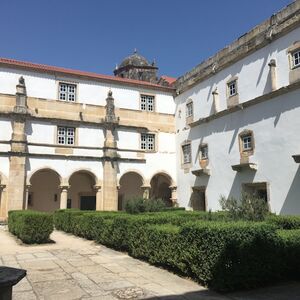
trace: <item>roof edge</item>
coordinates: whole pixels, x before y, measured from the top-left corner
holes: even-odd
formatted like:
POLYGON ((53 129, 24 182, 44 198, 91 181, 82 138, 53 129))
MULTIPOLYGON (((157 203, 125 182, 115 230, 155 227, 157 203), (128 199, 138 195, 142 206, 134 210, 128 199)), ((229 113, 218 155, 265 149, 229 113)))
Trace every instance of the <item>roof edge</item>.
POLYGON ((278 12, 263 22, 256 26, 248 32, 241 36, 232 43, 224 48, 195 67, 176 80, 175 85, 178 94, 183 92, 192 87, 201 81, 214 75, 237 61, 238 61, 282 36, 300 26, 300 0, 296 0, 278 12))
POLYGON ((96 73, 71 69, 66 68, 35 63, 6 58, 0 58, 0 66, 3 66, 11 68, 22 69, 51 74, 59 74, 72 77, 78 77, 98 81, 124 85, 131 86, 140 86, 149 89, 159 90, 169 92, 171 93, 174 92, 174 87, 168 87, 148 82, 131 79, 116 77, 109 75, 100 74, 96 73))

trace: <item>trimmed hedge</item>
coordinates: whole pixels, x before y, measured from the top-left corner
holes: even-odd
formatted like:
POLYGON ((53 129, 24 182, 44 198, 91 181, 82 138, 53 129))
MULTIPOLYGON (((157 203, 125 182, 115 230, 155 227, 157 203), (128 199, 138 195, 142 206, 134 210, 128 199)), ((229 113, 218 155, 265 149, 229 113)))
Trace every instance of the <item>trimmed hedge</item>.
POLYGON ((297 269, 289 266, 295 265, 299 267, 300 248, 297 241, 299 230, 294 233, 277 232, 278 225, 267 222, 231 222, 226 213, 211 213, 178 211, 140 214, 134 215, 116 212, 86 212, 71 210, 55 212, 55 226, 59 229, 64 228, 70 232, 116 249, 128 251, 130 255, 170 269, 193 278, 205 285, 219 291, 230 291, 238 289, 258 287, 282 279, 295 278, 297 269), (293 255, 287 255, 292 251, 293 255))
POLYGON ((286 230, 293 229, 300 229, 300 216, 291 216, 273 215, 269 215, 266 220, 268 223, 275 224, 278 228, 283 229, 288 229, 286 230))
POLYGON ((8 214, 8 228, 11 233, 15 235, 19 238, 25 243, 29 244, 36 243, 43 243, 48 241, 50 235, 53 231, 54 227, 53 226, 53 218, 52 214, 41 212, 26 210, 28 211, 21 210, 19 211, 10 211, 8 214))
POLYGON ((300 271, 299 273, 300 267, 300 229, 295 229, 297 230, 278 230, 278 236, 281 238, 282 244, 281 248, 282 250, 281 260, 285 263, 285 275, 287 278, 294 279, 299 279, 300 277, 300 271))

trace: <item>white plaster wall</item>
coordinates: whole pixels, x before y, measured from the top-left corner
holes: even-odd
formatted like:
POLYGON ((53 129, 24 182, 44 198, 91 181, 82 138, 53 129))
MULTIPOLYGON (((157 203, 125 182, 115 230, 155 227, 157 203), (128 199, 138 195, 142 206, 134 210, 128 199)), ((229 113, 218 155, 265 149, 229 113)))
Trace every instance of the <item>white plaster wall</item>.
POLYGON ((226 109, 227 105, 227 82, 231 77, 238 76, 238 86, 239 102, 241 103, 270 92, 271 90, 271 85, 268 62, 272 59, 276 59, 277 68, 277 86, 280 88, 289 84, 289 63, 287 50, 294 42, 299 40, 300 32, 300 27, 293 31, 269 44, 263 48, 244 58, 193 87, 176 98, 176 109, 177 113, 181 110, 182 117, 177 124, 178 128, 183 128, 185 125, 185 119, 186 109, 185 104, 187 99, 191 98, 194 102, 194 120, 201 118, 206 117, 212 113, 212 107, 213 103, 212 92, 217 86, 219 94, 220 110, 226 109))
POLYGON ((116 107, 138 110, 140 109, 140 94, 148 94, 155 95, 156 99, 156 111, 164 113, 173 114, 175 107, 173 97, 171 92, 169 93, 138 87, 119 85, 116 83, 102 83, 91 80, 84 80, 77 78, 62 76, 55 77, 57 76, 30 71, 6 68, 0 67, 0 93, 9 94, 15 94, 19 77, 22 76, 25 78, 26 87, 28 96, 49 99, 58 99, 58 84, 62 81, 77 84, 77 102, 82 103, 105 106, 107 94, 110 88, 111 89, 115 100, 116 107))
POLYGON ((118 130, 116 139, 117 139, 118 148, 123 149, 131 149, 135 150, 140 149, 140 133, 136 132, 138 131, 130 130, 118 130))
POLYGON ((97 128, 90 126, 85 126, 81 125, 80 127, 77 127, 78 141, 78 145, 82 146, 97 147, 103 147, 104 141, 104 134, 102 129, 101 128, 97 128))
POLYGON ((44 168, 49 168, 54 170, 63 178, 67 179, 75 172, 81 170, 85 170, 89 171, 95 175, 98 179, 98 180, 102 179, 103 170, 101 162, 93 161, 67 160, 40 158, 29 158, 27 166, 27 176, 28 180, 37 170, 44 168))
POLYGON ((12 133, 12 122, 9 120, 4 118, 0 118, 0 140, 2 140, 7 141, 11 139, 12 133))
POLYGON ((26 127, 27 141, 30 143, 36 143, 55 144, 56 142, 56 130, 57 126, 49 122, 37 121, 29 121, 26 123, 26 127))
POLYGON ((299 103, 300 91, 298 90, 265 102, 211 121, 188 130, 181 131, 177 136, 177 179, 180 183, 178 187, 178 198, 181 206, 189 206, 189 200, 192 186, 207 186, 206 192, 207 198, 207 209, 220 210, 219 201, 220 195, 239 197, 242 183, 261 182, 268 182, 270 186, 270 207, 273 212, 284 214, 300 214, 299 200, 300 188, 300 166, 294 162, 292 155, 300 154, 300 138, 299 134, 300 122, 300 107, 299 103), (181 143, 186 139, 192 140, 192 169, 199 169, 197 151, 200 143, 207 143, 209 148, 209 167, 212 172, 210 177, 203 176, 197 177, 190 172, 186 174, 181 168, 181 143), (250 157, 250 162, 258 163, 258 172, 245 171, 238 173, 232 170, 231 166, 239 163, 240 157, 238 141, 238 134, 245 129, 254 130, 255 150, 254 155, 250 157))

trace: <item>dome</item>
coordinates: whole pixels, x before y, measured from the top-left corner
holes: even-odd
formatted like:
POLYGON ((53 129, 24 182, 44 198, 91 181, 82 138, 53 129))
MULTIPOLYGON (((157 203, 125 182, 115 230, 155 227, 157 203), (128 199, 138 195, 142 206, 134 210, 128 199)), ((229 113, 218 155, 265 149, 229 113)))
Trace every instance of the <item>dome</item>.
POLYGON ((142 66, 150 66, 147 60, 142 56, 135 51, 133 54, 125 58, 122 62, 119 67, 120 68, 130 65, 141 67, 142 66))

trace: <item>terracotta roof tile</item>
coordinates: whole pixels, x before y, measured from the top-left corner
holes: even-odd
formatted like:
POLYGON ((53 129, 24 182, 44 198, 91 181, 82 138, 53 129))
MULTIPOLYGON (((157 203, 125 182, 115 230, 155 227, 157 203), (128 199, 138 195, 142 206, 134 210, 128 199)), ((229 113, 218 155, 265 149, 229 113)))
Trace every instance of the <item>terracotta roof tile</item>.
POLYGON ((65 75, 78 76, 82 76, 90 78, 90 79, 108 81, 124 84, 146 86, 144 87, 155 88, 166 89, 171 91, 174 89, 169 87, 164 87, 160 85, 144 81, 135 80, 131 79, 117 77, 90 72, 83 71, 70 69, 61 67, 51 66, 47 65, 28 62, 11 59, 5 58, 0 58, 0 65, 2 65, 19 68, 19 67, 36 71, 48 73, 60 73, 65 75))

